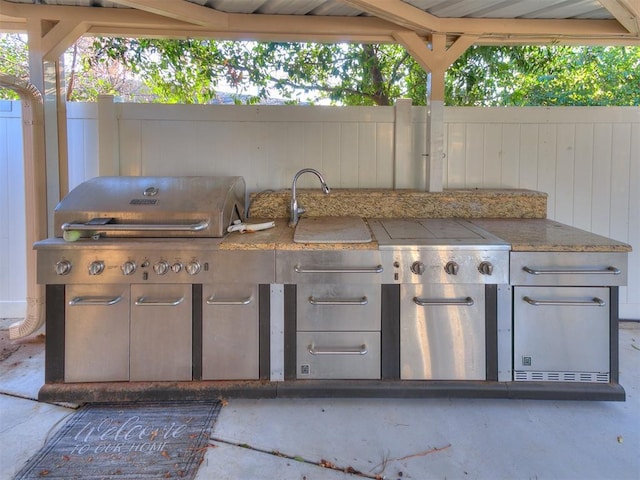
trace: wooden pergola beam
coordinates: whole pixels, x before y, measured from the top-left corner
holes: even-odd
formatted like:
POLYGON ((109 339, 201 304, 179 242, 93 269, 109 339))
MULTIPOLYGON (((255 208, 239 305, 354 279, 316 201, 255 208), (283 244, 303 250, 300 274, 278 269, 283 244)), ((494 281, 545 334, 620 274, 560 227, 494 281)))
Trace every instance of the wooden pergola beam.
POLYGON ((598 0, 601 5, 612 14, 621 25, 630 33, 636 36, 640 36, 640 27, 638 19, 640 16, 640 0, 598 0))
POLYGON ((228 14, 189 2, 185 0, 110 0, 114 3, 130 7, 157 15, 192 24, 210 28, 221 27, 225 27, 228 22, 228 14))
POLYGON ((61 55, 81 37, 87 32, 90 26, 88 22, 60 21, 42 38, 41 45, 44 53, 43 60, 48 61, 57 61, 61 55))

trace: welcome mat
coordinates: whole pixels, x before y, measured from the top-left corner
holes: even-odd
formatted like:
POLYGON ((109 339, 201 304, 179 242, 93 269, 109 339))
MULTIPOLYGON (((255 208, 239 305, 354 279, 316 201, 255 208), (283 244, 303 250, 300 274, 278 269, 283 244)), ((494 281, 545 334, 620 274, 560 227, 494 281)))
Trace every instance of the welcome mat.
POLYGON ((15 480, 40 479, 107 479, 111 480, 124 479, 133 480, 174 478, 193 479, 203 459, 207 448, 211 429, 218 415, 221 405, 219 401, 204 402, 114 403, 87 404, 72 415, 67 422, 26 465, 16 476, 15 480))

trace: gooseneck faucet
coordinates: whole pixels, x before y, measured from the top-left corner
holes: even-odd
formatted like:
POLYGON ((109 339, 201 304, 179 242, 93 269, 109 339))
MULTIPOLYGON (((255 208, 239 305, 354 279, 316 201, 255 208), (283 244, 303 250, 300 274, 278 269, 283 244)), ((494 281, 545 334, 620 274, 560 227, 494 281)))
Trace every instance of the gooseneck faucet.
POLYGON ((321 183, 322 191, 326 194, 330 194, 330 189, 321 174, 317 170, 310 168, 304 168, 296 173, 293 179, 291 191, 291 200, 290 209, 291 213, 289 226, 294 228, 297 224, 301 214, 305 213, 305 208, 298 204, 296 190, 297 179, 304 173, 312 173, 317 176, 321 183))

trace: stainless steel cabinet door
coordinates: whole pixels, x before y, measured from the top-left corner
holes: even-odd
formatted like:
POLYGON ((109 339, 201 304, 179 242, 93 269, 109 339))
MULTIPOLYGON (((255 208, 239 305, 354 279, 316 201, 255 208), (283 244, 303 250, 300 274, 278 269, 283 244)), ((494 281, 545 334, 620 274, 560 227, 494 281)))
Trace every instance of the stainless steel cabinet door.
POLYGON ((190 284, 185 285, 157 284, 153 285, 133 284, 131 288, 131 336, 130 359, 130 380, 135 381, 169 381, 192 380, 192 288, 190 284))
POLYGON ((68 285, 65 291, 65 354, 64 379, 67 383, 76 382, 129 381, 129 285, 68 285))
POLYGON ((609 308, 609 289, 596 287, 514 287, 514 374, 516 380, 541 380, 582 381, 608 381, 608 373, 610 369, 609 308))
POLYGON ((204 380, 234 380, 259 378, 259 329, 257 285, 235 284, 205 285, 203 291, 203 353, 202 376, 204 380))
POLYGON ((467 284, 465 285, 401 285, 401 311, 400 354, 402 379, 454 380, 486 380, 486 365, 485 286, 480 284, 467 284))

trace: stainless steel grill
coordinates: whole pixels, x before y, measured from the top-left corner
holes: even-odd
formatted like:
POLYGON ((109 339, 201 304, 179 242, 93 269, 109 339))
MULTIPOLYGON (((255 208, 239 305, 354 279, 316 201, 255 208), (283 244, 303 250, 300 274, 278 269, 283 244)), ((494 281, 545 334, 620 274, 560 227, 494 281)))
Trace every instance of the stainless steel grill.
POLYGON ((222 237, 233 220, 244 218, 245 183, 243 177, 97 177, 81 184, 71 191, 56 208, 54 214, 55 236, 62 237, 64 232, 81 231, 83 236, 118 237, 222 237))
MULTIPOLYGON (((47 342, 46 383, 105 381, 169 381, 190 380, 201 376, 202 364, 193 351, 200 351, 201 327, 193 327, 210 313, 196 314, 202 310, 202 291, 218 291, 220 274, 215 271, 218 266, 230 262, 220 258, 219 244, 234 220, 243 220, 245 209, 245 183, 242 177, 99 177, 79 185, 62 200, 54 212, 55 237, 36 243, 38 261, 37 280, 47 288, 47 342)), ((256 291, 258 280, 245 276, 246 290, 256 291)), ((234 317, 238 318, 244 313, 234 312, 234 317)), ((257 317, 252 321, 257 332, 257 317)))

